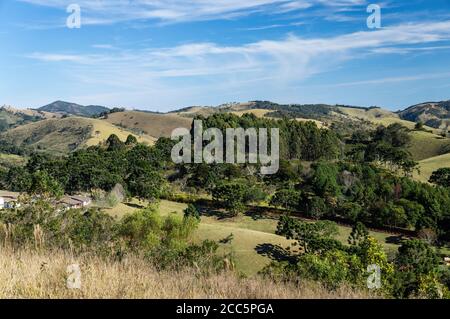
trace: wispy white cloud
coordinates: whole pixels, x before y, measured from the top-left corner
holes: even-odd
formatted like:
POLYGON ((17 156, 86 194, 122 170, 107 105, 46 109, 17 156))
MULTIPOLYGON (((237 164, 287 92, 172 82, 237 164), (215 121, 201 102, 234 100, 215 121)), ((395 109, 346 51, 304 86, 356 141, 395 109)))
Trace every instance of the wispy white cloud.
POLYGON ((445 78, 450 79, 450 72, 445 73, 435 73, 425 74, 410 76, 386 77, 372 80, 363 80, 359 81, 347 82, 340 83, 328 85, 321 85, 320 87, 324 88, 337 87, 343 87, 362 86, 383 84, 392 83, 396 83, 416 81, 420 81, 436 79, 441 79, 445 78))
POLYGON ((281 24, 275 24, 258 26, 245 28, 240 28, 240 30, 251 31, 256 31, 272 29, 281 28, 291 27, 296 26, 300 26, 305 24, 305 22, 291 22, 293 23, 281 24))
MULTIPOLYGON (((130 92, 135 92, 135 96, 151 95, 152 91, 170 101, 175 97, 186 100, 193 99, 202 92, 213 92, 218 95, 239 90, 253 92, 259 88, 278 86, 284 88, 297 84, 313 75, 326 72, 339 67, 343 62, 359 58, 364 55, 382 55, 403 53, 393 49, 402 47, 422 49, 443 46, 442 42, 450 41, 450 21, 415 24, 405 24, 373 31, 355 32, 332 37, 306 38, 299 37, 292 34, 281 40, 264 40, 237 46, 227 46, 214 43, 195 43, 163 48, 101 50, 93 54, 58 53, 34 52, 26 57, 46 63, 64 63, 64 68, 74 82, 96 87, 109 88, 111 92, 134 99, 130 92)), ((351 86, 387 82, 414 81, 422 78, 417 77, 394 77, 389 79, 363 81, 339 84, 343 86, 351 86)))
POLYGON ((107 50, 116 49, 113 45, 109 44, 95 44, 91 46, 96 49, 103 49, 107 50))
MULTIPOLYGON (((132 1, 114 0, 98 0, 94 1, 84 0, 76 0, 82 10, 82 23, 87 25, 94 24, 110 24, 118 22, 137 20, 155 20, 163 22, 197 21, 201 20, 228 19, 253 13, 278 14, 302 10, 316 6, 340 9, 347 8, 360 7, 366 4, 367 0, 261 0, 216 0, 212 1, 208 0, 136 0, 132 1)), ((67 6, 73 2, 73 0, 16 0, 36 5, 58 8, 65 10, 67 6)))
POLYGON ((39 60, 45 62, 66 62, 85 63, 88 61, 90 61, 89 57, 80 55, 70 54, 61 54, 45 53, 41 53, 37 52, 29 55, 26 55, 26 57, 33 59, 39 60))

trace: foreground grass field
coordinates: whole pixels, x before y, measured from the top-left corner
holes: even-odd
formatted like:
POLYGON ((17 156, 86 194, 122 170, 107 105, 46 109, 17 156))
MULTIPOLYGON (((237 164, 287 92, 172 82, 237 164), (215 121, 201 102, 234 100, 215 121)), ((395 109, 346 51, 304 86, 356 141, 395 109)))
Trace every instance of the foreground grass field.
MULTIPOLYGON (((264 218, 254 219, 249 216, 241 216, 233 218, 222 218, 220 215, 210 211, 204 211, 200 225, 194 236, 196 241, 201 241, 207 239, 217 241, 222 241, 232 234, 232 240, 228 243, 221 244, 220 252, 225 253, 231 253, 235 256, 237 270, 248 276, 254 275, 273 260, 279 260, 284 258, 283 250, 291 246, 292 242, 281 236, 275 235, 278 220, 271 218, 264 218)), ((140 208, 144 207, 147 203, 139 203, 139 201, 135 200, 128 204, 119 204, 115 208, 104 210, 112 216, 119 218, 140 208)), ((384 233, 378 232, 370 232, 371 236, 375 237, 385 248, 388 253, 396 251, 401 238, 384 233)), ((181 215, 187 206, 186 204, 163 200, 159 205, 159 210, 162 215, 173 213, 181 215)), ((352 228, 338 225, 339 232, 337 239, 346 244, 352 228)))
POLYGON ((141 298, 160 299, 167 298, 182 299, 205 298, 232 298, 249 299, 272 298, 324 298, 328 299, 361 298, 368 298, 373 297, 366 291, 356 291, 347 287, 341 287, 334 291, 330 291, 316 284, 304 282, 298 285, 278 283, 262 278, 241 278, 232 272, 225 272, 218 274, 206 275, 192 269, 187 269, 183 271, 157 271, 142 259, 135 257, 128 257, 121 261, 107 260, 92 256, 74 256, 67 252, 57 251, 50 252, 30 250, 12 251, 3 247, 0 251, 0 299, 18 298, 83 299, 96 299, 109 298, 118 299, 141 298), (81 271, 81 289, 68 289, 66 284, 68 275, 67 267, 74 264, 78 264, 81 271))

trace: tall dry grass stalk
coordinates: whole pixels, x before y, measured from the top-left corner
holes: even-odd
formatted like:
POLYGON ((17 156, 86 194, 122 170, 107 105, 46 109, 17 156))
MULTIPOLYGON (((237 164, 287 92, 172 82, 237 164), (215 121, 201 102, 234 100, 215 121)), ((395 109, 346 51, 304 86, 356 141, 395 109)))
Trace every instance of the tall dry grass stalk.
POLYGON ((195 270, 175 271, 156 271, 145 261, 136 257, 131 257, 121 261, 109 261, 93 256, 76 257, 64 251, 27 250, 13 251, 7 248, 0 248, 0 298, 121 298, 183 298, 187 299, 198 298, 248 298, 252 299, 267 298, 371 298, 368 293, 344 287, 332 292, 318 285, 311 283, 306 283, 299 286, 277 283, 262 278, 240 279, 235 273, 229 272, 210 276, 200 275, 195 270), (79 264, 81 271, 81 290, 66 288, 67 275, 67 267, 72 264, 79 264))

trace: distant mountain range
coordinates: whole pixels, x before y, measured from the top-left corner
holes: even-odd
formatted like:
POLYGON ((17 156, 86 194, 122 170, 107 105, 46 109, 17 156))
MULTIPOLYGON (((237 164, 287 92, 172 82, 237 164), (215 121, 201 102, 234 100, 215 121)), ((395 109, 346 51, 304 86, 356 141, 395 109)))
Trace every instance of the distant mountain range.
POLYGON ((99 115, 110 110, 109 108, 103 106, 93 105, 84 106, 79 104, 62 101, 57 101, 42 107, 37 110, 39 111, 43 111, 47 112, 64 114, 69 115, 73 115, 85 117, 90 117, 94 116, 99 115))
MULTIPOLYGON (((437 129, 448 129, 450 126, 450 101, 420 103, 407 108, 401 111, 393 112, 376 107, 363 107, 343 105, 311 104, 279 104, 268 101, 253 101, 245 103, 232 103, 215 107, 202 107, 198 106, 181 108, 167 113, 172 114, 181 114, 185 117, 193 117, 197 115, 207 116, 217 112, 242 112, 246 110, 267 110, 271 117, 305 118, 306 119, 335 121, 344 116, 356 114, 363 120, 368 115, 377 118, 391 116, 404 120, 412 122, 421 122, 427 126, 437 129)), ((27 110, 27 114, 32 115, 38 120, 40 116, 46 118, 50 116, 43 116, 44 113, 57 115, 71 115, 85 117, 95 117, 102 114, 111 111, 109 108, 97 105, 89 105, 85 106, 74 103, 63 101, 57 101, 35 110, 27 110)), ((12 111, 3 107, 3 113, 24 116, 25 111, 12 111)), ((135 111, 140 112, 144 112, 154 114, 161 114, 161 113, 146 111, 135 111)), ((22 123, 30 120, 27 117, 22 123)), ((7 121, 12 121, 9 117, 7 121)), ((17 120, 18 123, 22 122, 17 120)))

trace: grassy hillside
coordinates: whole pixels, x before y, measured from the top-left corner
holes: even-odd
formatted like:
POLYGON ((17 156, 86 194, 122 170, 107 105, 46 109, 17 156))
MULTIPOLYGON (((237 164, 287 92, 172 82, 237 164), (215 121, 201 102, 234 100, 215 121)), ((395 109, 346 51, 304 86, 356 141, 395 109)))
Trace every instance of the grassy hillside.
POLYGON ((428 181, 433 172, 440 168, 449 167, 450 169, 450 154, 445 154, 443 155, 442 155, 426 159, 419 162, 420 170, 420 174, 416 173, 415 173, 414 177, 419 180, 424 182, 428 181))
POLYGON ((138 142, 153 145, 156 139, 151 136, 146 135, 142 134, 137 134, 130 131, 101 120, 95 119, 90 119, 88 120, 93 126, 92 133, 89 139, 86 140, 85 145, 88 146, 96 145, 100 143, 105 141, 111 134, 115 134, 123 141, 125 141, 128 135, 133 134, 138 140, 138 142))
POLYGON ((218 112, 218 109, 213 107, 208 107, 192 106, 194 107, 189 107, 178 110, 171 112, 169 112, 169 114, 178 115, 184 117, 192 118, 198 115, 201 115, 206 117, 213 114, 218 112))
POLYGON ((24 110, 16 109, 8 106, 4 106, 0 108, 0 132, 22 125, 29 123, 36 122, 48 118, 52 118, 53 114, 45 112, 40 112, 28 109, 24 110))
MULTIPOLYGON (((238 269, 249 275, 254 275, 271 261, 271 254, 276 253, 276 247, 287 248, 293 242, 275 234, 279 219, 267 218, 254 219, 248 216, 241 216, 230 219, 222 219, 214 214, 214 212, 204 212, 205 216, 202 217, 202 221, 196 235, 199 240, 209 239, 218 241, 223 239, 231 234, 235 235, 231 245, 224 245, 223 249, 231 249, 235 254, 238 269)), ((187 206, 184 204, 167 201, 162 201, 160 205, 160 212, 164 214, 175 212, 180 215, 187 206)), ((377 239, 384 246, 387 251, 391 251, 397 249, 396 245, 389 242, 390 234, 371 232, 371 235, 377 239)), ((352 228, 342 226, 338 226, 339 232, 337 239, 346 244, 352 228)))
MULTIPOLYGON (((217 241, 222 240, 233 233, 233 239, 230 244, 221 244, 221 252, 232 252, 235 256, 237 269, 247 275, 252 276, 256 274, 275 257, 279 248, 286 248, 290 246, 292 242, 281 236, 275 235, 278 219, 268 218, 253 219, 249 216, 241 216, 234 218, 226 219, 222 219, 210 211, 203 213, 201 224, 195 234, 195 240, 200 241, 207 239, 217 241)), ((111 209, 105 209, 106 212, 117 218, 121 218, 126 214, 145 206, 147 203, 140 203, 135 200, 130 204, 120 204, 111 209)), ((159 212, 163 215, 174 213, 181 215, 187 206, 185 204, 164 200, 159 204, 159 212)), ((379 232, 369 232, 385 247, 386 251, 395 251, 398 246, 390 241, 391 235, 379 232)), ((342 226, 338 226, 339 232, 337 239, 346 244, 352 228, 342 226)))
POLYGON ((25 164, 26 160, 25 158, 17 155, 7 154, 0 153, 0 168, 9 168, 13 166, 19 166, 23 164, 25 164))
POLYGON ((412 137, 411 144, 409 150, 412 154, 414 159, 418 161, 437 156, 445 154, 450 152, 450 139, 435 134, 422 131, 414 131, 410 133, 411 139, 412 137))
POLYGON ((184 117, 174 113, 160 114, 135 111, 127 111, 125 112, 121 112, 110 114, 107 117, 104 121, 126 129, 142 133, 157 138, 164 136, 165 137, 170 137, 172 132, 176 128, 191 128, 192 118, 184 117))
MULTIPOLYGON (((395 123, 399 123, 410 129, 414 129, 416 123, 406 120, 401 119, 399 115, 393 112, 379 108, 364 109, 356 108, 343 107, 339 107, 339 111, 346 115, 351 119, 356 120, 360 120, 372 122, 376 125, 382 125, 387 126, 395 123)), ((433 128, 425 126, 424 128, 427 130, 433 130, 433 128)))
MULTIPOLYGON (((85 146, 95 145, 106 140, 110 134, 115 134, 124 141, 130 132, 100 120, 86 118, 70 117, 69 118, 51 119, 25 125, 10 130, 0 135, 0 139, 4 141, 15 145, 32 149, 46 151, 58 154, 63 154, 85 146)), ((143 137, 137 136, 138 140, 141 142, 153 143, 154 139, 147 137, 143 137)))

